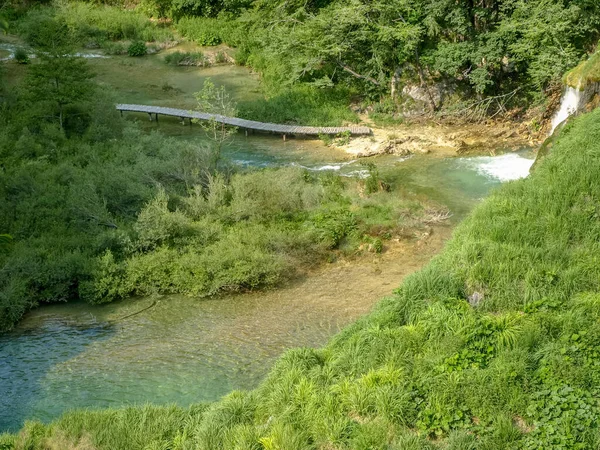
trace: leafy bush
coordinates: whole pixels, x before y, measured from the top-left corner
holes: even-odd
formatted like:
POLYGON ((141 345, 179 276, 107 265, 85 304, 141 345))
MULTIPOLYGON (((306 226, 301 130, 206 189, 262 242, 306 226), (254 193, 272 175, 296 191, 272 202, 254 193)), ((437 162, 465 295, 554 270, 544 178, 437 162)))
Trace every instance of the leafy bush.
POLYGON ((129 56, 137 57, 146 55, 147 53, 147 48, 145 43, 140 41, 138 41, 130 44, 128 48, 127 47, 127 52, 129 56))
POLYGON ((212 46, 220 44, 222 42, 221 31, 220 32, 222 24, 220 20, 211 18, 193 17, 185 17, 178 21, 176 25, 176 30, 183 36, 193 41, 202 46, 212 46))
POLYGON ((14 60, 19 64, 27 64, 31 61, 30 60, 28 53, 28 52, 24 49, 20 47, 15 50, 14 55, 14 60))

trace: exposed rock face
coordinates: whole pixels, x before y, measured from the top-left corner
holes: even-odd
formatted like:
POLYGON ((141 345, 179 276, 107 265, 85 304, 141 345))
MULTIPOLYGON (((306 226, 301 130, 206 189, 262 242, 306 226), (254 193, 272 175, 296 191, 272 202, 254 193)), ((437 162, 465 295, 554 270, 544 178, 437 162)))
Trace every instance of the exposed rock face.
POLYGON ((452 93, 453 89, 447 83, 438 83, 425 86, 406 84, 402 90, 402 101, 403 99, 402 111, 404 116, 411 116, 420 115, 431 110, 431 100, 435 103, 436 107, 440 106, 448 96, 452 93))

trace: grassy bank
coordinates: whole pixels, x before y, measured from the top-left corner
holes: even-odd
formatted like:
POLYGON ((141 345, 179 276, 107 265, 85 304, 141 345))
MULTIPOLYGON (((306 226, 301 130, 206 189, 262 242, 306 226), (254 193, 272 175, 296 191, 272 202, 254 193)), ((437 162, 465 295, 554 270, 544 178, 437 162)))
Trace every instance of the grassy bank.
POLYGON ((600 225, 600 110, 575 120, 564 129, 551 155, 544 159, 530 178, 505 185, 489 198, 460 226, 445 251, 424 270, 408 278, 393 296, 381 302, 373 313, 341 332, 324 350, 300 349, 286 353, 257 391, 235 392, 207 408, 146 407, 92 412, 73 412, 49 425, 29 422, 18 436, 4 436, 0 441, 8 449, 77 448, 122 449, 142 448, 265 449, 494 449, 503 448, 552 449, 595 448, 600 444, 599 364, 600 312, 600 225))
POLYGON ((600 82, 600 53, 596 52, 587 59, 565 75, 565 83, 569 86, 584 90, 588 85, 600 82))

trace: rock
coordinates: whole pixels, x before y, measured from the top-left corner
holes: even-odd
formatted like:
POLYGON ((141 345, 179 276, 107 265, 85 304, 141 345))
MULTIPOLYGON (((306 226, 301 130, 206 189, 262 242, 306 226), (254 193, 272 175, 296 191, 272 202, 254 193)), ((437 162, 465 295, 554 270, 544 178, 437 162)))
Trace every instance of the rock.
POLYGON ((477 307, 484 299, 484 294, 476 291, 468 297, 469 304, 473 307, 477 307))
POLYGON ((502 71, 505 73, 511 73, 515 71, 516 67, 516 65, 514 61, 510 59, 506 54, 502 59, 501 62, 502 71))
POLYGON ((414 84, 405 85, 402 91, 402 98, 404 99, 403 114, 408 116, 415 115, 419 115, 431 110, 431 100, 433 100, 437 108, 443 103, 445 98, 452 94, 454 88, 447 83, 440 82, 424 86, 414 84))

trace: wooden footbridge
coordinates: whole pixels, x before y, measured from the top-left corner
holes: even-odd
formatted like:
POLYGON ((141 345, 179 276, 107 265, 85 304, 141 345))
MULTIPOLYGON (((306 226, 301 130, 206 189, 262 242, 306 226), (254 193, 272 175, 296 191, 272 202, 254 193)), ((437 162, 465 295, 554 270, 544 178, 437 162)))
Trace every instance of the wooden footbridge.
POLYGON ((330 135, 335 135, 348 132, 352 135, 370 135, 372 132, 370 128, 358 126, 342 127, 320 127, 298 126, 286 125, 260 122, 225 116, 172 108, 145 105, 127 104, 117 104, 116 109, 120 111, 122 116, 124 111, 147 113, 152 121, 154 117, 157 122, 159 114, 169 116, 179 117, 184 124, 186 117, 192 124, 192 120, 214 120, 220 123, 240 128, 245 130, 247 135, 249 130, 270 133, 282 134, 285 141, 286 135, 303 135, 307 136, 330 135))

